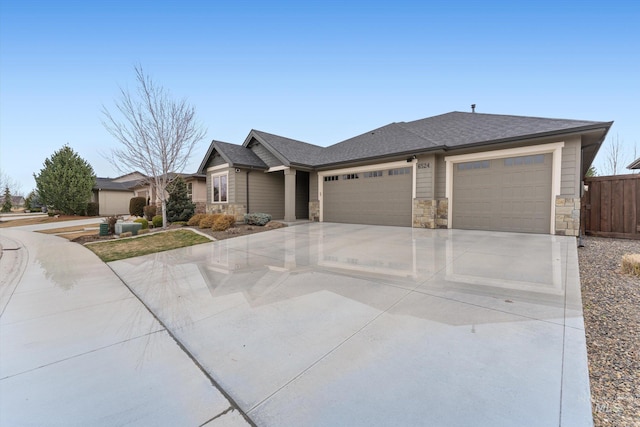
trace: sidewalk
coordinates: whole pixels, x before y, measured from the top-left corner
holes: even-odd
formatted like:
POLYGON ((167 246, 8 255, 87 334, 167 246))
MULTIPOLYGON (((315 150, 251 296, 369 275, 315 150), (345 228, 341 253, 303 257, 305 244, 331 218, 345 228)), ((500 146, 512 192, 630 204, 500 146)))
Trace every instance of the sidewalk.
POLYGON ((3 255, 0 259, 0 425, 182 425, 187 426, 248 425, 243 417, 164 328, 108 267, 92 253, 81 246, 57 237, 24 231, 27 227, 0 230, 0 244, 3 248, 3 255))

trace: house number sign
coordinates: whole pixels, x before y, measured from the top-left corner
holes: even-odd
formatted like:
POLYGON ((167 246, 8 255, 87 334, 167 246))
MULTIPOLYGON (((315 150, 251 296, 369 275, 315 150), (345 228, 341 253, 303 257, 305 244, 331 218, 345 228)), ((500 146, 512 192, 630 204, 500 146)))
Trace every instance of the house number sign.
POLYGON ((425 169, 430 168, 430 163, 428 162, 424 163, 417 163, 418 169, 425 169))

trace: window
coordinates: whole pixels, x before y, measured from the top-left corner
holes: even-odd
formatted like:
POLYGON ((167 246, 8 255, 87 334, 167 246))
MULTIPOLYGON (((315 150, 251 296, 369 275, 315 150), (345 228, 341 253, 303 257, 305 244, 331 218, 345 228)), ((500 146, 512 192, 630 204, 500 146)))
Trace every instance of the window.
POLYGON ((371 172, 367 172, 363 173, 364 178, 381 177, 383 176, 383 171, 373 171, 371 172))
POLYGON ((324 178, 324 182, 335 181, 337 181, 339 178, 339 176, 325 176, 324 178))
POLYGON ((193 184, 194 183, 190 182, 188 183, 187 184, 187 194, 190 200, 193 200, 193 184))
POLYGON ((532 165, 530 164, 540 164, 544 163, 544 154, 538 154, 540 155, 535 155, 516 157, 504 159, 504 165, 507 166, 532 165))
POLYGON ((212 175, 212 203, 227 203, 227 191, 228 173, 217 175, 212 175))
POLYGON ((360 176, 356 173, 351 173, 353 174, 347 174, 343 175, 343 180, 347 180, 358 179, 359 177, 360 176))
POLYGON ((481 161, 469 162, 462 163, 458 163, 457 165, 457 169, 459 170, 463 170, 480 169, 489 168, 490 164, 489 160, 485 160, 481 161))
POLYGON ((389 169, 388 174, 389 176, 396 175, 401 175, 410 174, 411 172, 411 168, 407 167, 408 168, 389 169))

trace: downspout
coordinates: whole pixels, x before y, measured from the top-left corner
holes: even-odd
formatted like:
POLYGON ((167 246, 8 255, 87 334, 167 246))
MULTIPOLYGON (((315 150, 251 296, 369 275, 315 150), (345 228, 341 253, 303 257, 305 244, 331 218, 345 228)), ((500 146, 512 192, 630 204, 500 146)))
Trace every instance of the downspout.
POLYGON ((249 196, 249 175, 251 171, 249 168, 246 173, 246 207, 247 212, 245 213, 249 214, 250 213, 249 196))
MULTIPOLYGON (((581 145, 581 151, 580 174, 580 182, 579 180, 580 186, 579 192, 580 198, 580 214, 579 218, 580 218, 579 230, 578 247, 580 248, 584 247, 583 238, 583 230, 585 223, 586 218, 583 218, 582 199, 584 195, 584 179, 583 175, 584 159, 584 149, 581 145)), ((585 177, 587 172, 584 172, 585 177)), ((586 217, 586 212, 584 216, 586 217)))

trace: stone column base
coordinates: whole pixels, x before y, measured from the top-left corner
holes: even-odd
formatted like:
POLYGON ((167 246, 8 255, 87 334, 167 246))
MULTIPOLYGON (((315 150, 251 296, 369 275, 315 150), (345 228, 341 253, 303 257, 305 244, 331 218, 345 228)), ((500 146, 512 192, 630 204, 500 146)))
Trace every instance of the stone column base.
POLYGON ((315 201, 310 201, 308 205, 309 207, 309 220, 313 222, 319 222, 320 205, 318 200, 313 200, 315 201))
POLYGON ((444 229, 448 228, 448 199, 413 199, 413 219, 412 226, 415 228, 444 229))
POLYGON ((557 196, 555 202, 555 235, 577 236, 579 235, 580 225, 580 198, 574 197, 557 196))

